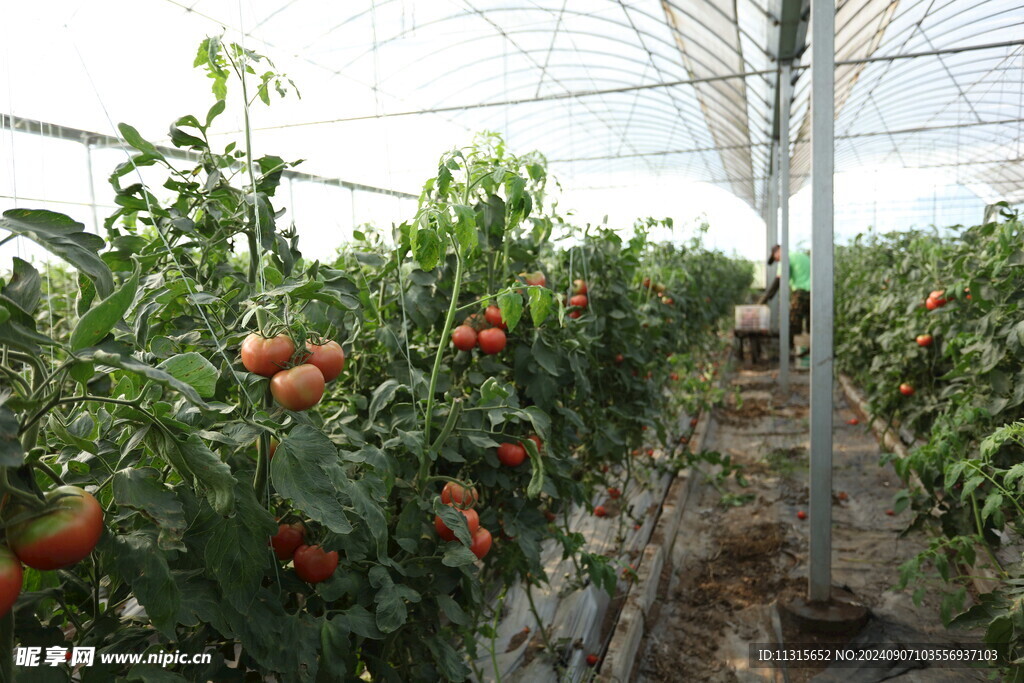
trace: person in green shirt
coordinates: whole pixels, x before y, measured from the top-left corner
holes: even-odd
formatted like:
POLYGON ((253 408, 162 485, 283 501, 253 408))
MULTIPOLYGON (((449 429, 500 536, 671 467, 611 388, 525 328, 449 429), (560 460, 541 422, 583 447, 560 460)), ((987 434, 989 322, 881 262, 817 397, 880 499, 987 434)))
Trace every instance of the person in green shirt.
MULTIPOLYGON (((791 252, 789 255, 791 296, 790 301, 790 324, 789 329, 790 343, 792 347, 795 335, 803 333, 805 320, 809 331, 810 319, 810 279, 811 275, 810 256, 807 252, 791 252)), ((772 284, 761 298, 759 303, 766 303, 774 297, 780 286, 780 276, 777 276, 772 284)), ((771 265, 781 260, 781 245, 775 244, 772 249, 767 265, 771 265)))

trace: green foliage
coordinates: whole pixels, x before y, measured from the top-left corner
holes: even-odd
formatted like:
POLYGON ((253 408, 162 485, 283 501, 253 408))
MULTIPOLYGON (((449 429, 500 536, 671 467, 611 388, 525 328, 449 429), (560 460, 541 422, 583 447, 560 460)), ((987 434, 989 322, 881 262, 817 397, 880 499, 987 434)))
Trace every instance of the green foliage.
POLYGON ((594 492, 637 466, 628 455, 652 433, 675 442, 674 414, 715 401, 708 357, 720 348, 718 325, 749 287, 750 269, 691 241, 683 248, 649 242, 644 221, 628 241, 613 231, 572 229, 546 204, 547 172, 542 156, 516 157, 491 133, 441 158, 437 175, 426 182, 416 215, 396 229, 392 247, 367 227, 329 263, 305 260, 293 231, 279 229, 273 198, 283 171, 292 165, 273 155, 254 159, 231 143, 221 154, 209 147, 208 130, 222 112, 231 75, 258 74, 261 100, 283 77, 254 70, 266 58, 211 38, 204 42, 195 63, 210 75, 217 100, 204 117, 180 116, 171 127, 171 144, 200 155, 192 168, 180 169, 128 124, 119 130, 136 153, 109 176, 117 208, 105 221, 106 237, 91 236, 71 217, 21 209, 5 212, 0 228, 33 239, 67 262, 41 273, 19 260, 0 288, 0 341, 5 389, 0 396, 0 490, 29 503, 56 478, 92 490, 104 508, 107 531, 91 559, 58 574, 31 572, 15 615, 16 637, 24 642, 44 632, 84 645, 124 652, 155 639, 190 649, 241 647, 238 666, 184 667, 158 675, 144 666, 103 671, 112 680, 230 680, 271 675, 285 681, 384 680, 464 680, 477 636, 499 617, 491 588, 545 581, 542 544, 559 543, 576 562, 580 576, 613 593, 617 572, 608 558, 583 552, 583 538, 545 515, 590 505, 594 492), (266 378, 248 373, 237 359, 240 342, 253 330, 305 339, 327 337, 342 343, 349 363, 313 410, 289 413, 272 402, 266 378), (279 522, 302 521, 306 541, 340 553, 340 567, 327 581, 306 585, 267 545, 279 522), (498 305, 508 328, 507 346, 496 355, 456 351, 448 341, 453 324, 466 320, 482 328, 487 305, 498 305), (474 485, 481 492, 480 525, 493 533, 492 551, 479 562, 464 516, 438 500, 442 484, 454 480, 474 485), (576 278, 589 282, 589 306, 578 319, 565 315, 565 295, 576 278), (161 204, 137 175, 143 165, 161 169, 174 198, 161 204), (524 443, 529 459, 516 468, 501 466, 494 450, 507 441, 524 443), (646 276, 664 283, 669 305, 640 284, 646 276), (456 534, 454 542, 440 540, 432 527, 435 514, 456 534), (559 247, 549 239, 556 225, 575 246, 559 247), (541 270, 547 285, 526 285, 523 274, 541 270), (666 391, 673 372, 685 378, 666 391))
MULTIPOLYGON (((920 231, 862 236, 837 252, 837 305, 836 312, 838 365, 867 391, 874 419, 919 439, 907 458, 888 458, 909 487, 896 497, 895 509, 911 507, 917 513, 913 527, 925 527, 937 534, 929 549, 902 567, 901 585, 921 584, 914 596, 919 598, 932 578, 949 584, 942 607, 944 621, 962 624, 988 618, 988 640, 1017 662, 1024 646, 1020 631, 1006 628, 1018 608, 1015 597, 1022 570, 1018 564, 1002 567, 994 552, 1005 543, 1020 544, 1024 521, 1024 388, 1021 376, 1024 342, 1021 314, 1024 301, 1024 253, 1019 249, 1024 232, 1018 215, 1005 209, 1001 220, 964 229, 958 226, 944 233, 920 231), (999 580, 999 587, 954 621, 953 615, 963 609, 971 567, 987 567, 999 580), (924 305, 929 294, 940 289, 948 303, 930 310, 924 305), (898 392, 900 383, 911 383, 916 392, 907 398, 898 392), (930 346, 919 346, 914 338, 927 333, 934 338, 930 346)), ((1023 677, 1024 668, 1014 663, 1012 676, 1023 677)))

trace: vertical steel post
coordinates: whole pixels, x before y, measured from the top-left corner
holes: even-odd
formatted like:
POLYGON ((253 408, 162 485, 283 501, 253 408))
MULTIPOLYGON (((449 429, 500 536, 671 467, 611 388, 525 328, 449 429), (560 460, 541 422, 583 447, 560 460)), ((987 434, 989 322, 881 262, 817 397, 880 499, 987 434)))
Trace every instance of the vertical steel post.
POLYGON ((790 107, 792 95, 792 76, 791 63, 787 62, 782 65, 779 92, 780 123, 779 188, 781 248, 779 307, 779 337, 780 361, 778 378, 780 391, 786 401, 790 398, 790 323, 789 316, 791 292, 790 288, 789 237, 790 155, 789 149, 790 117, 790 107))
POLYGON ((834 285, 833 258, 834 194, 834 42, 835 0, 812 0, 811 11, 812 52, 811 59, 812 228, 811 273, 810 466, 810 560, 808 597, 810 601, 828 601, 831 593, 831 515, 833 387, 833 293, 834 285))

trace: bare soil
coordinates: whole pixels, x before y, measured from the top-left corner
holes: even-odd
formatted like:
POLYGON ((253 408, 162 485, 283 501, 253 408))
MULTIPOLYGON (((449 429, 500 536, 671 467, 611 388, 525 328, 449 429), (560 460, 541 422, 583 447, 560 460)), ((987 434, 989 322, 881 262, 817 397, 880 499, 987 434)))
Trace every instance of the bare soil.
MULTIPOLYGON (((671 564, 667 562, 656 603, 634 669, 634 680, 644 683, 686 681, 720 682, 838 680, 860 683, 885 680, 914 681, 986 680, 981 673, 968 670, 840 670, 840 677, 822 669, 792 668, 786 671, 749 667, 748 645, 753 642, 836 642, 836 637, 795 632, 778 618, 774 603, 782 596, 806 591, 809 521, 798 518, 808 503, 807 471, 809 444, 807 433, 808 394, 805 374, 796 373, 791 397, 774 396, 775 384, 767 369, 740 370, 731 380, 740 395, 728 394, 723 406, 715 410, 704 448, 733 456, 749 486, 740 487, 732 476, 718 485, 730 494, 754 494, 749 504, 725 508, 715 486, 704 485, 689 501, 678 531, 671 564)), ((880 447, 865 427, 845 424, 854 414, 837 395, 835 419, 832 584, 845 587, 873 612, 866 632, 879 643, 898 636, 904 642, 951 642, 968 640, 968 634, 946 632, 938 617, 939 594, 932 592, 916 607, 907 592, 895 591, 899 565, 928 544, 918 531, 899 536, 910 516, 885 514, 901 484, 892 469, 879 465, 880 447)))

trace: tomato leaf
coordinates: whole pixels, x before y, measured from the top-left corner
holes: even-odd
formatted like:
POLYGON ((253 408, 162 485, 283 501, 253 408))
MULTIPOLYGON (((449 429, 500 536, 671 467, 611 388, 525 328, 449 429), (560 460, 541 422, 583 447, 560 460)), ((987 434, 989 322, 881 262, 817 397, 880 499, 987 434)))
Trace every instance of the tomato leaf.
POLYGON ((235 508, 235 498, 234 493, 236 482, 228 465, 224 462, 195 434, 190 434, 187 439, 173 438, 175 446, 188 472, 178 472, 183 475, 189 474, 195 487, 204 493, 209 503, 218 514, 225 515, 231 514, 235 508))
POLYGON ((113 277, 108 266, 97 253, 106 246, 104 240, 97 235, 85 232, 85 226, 63 214, 44 210, 12 209, 4 212, 0 222, 1 228, 31 239, 90 277, 101 297, 109 296, 114 289, 113 277))
POLYGON ((410 240, 414 258, 419 263, 422 270, 427 271, 433 270, 439 262, 442 254, 442 244, 436 232, 424 218, 412 223, 410 230, 410 240))
POLYGON ((193 387, 200 396, 207 399, 214 395, 219 373, 214 365, 201 354, 193 352, 176 355, 160 363, 157 368, 164 370, 177 379, 193 387))
POLYGON ((529 286, 527 292, 530 309, 531 318, 535 327, 538 327, 546 320, 550 313, 553 299, 553 295, 552 291, 544 287, 534 286, 529 286))
POLYGON ((339 465, 338 449, 325 434, 309 425, 300 425, 291 431, 278 447, 270 467, 272 481, 278 493, 293 502, 296 508, 334 532, 340 534, 349 534, 354 528, 343 510, 346 502, 342 499, 335 481, 345 481, 345 476, 339 465))
POLYGON ((535 443, 530 439, 526 439, 522 443, 526 449, 530 459, 531 465, 531 477, 527 487, 527 495, 530 499, 538 497, 543 487, 545 474, 543 460, 539 453, 535 443))
POLYGON ((381 632, 386 634, 394 631, 406 623, 408 616, 408 612, 405 602, 419 602, 421 598, 418 592, 407 586, 394 583, 388 571, 385 567, 378 565, 371 568, 368 575, 371 585, 379 588, 373 600, 377 604, 376 614, 377 625, 381 632))
POLYGON ((437 665, 442 680, 453 681, 462 681, 467 679, 471 672, 463 660, 464 659, 453 647, 448 641, 435 634, 431 634, 424 640, 434 660, 437 665))
POLYGON ((498 303, 502 318, 511 333, 522 318, 523 306, 522 298, 519 294, 510 291, 499 294, 498 303))
POLYGON ((139 267, 133 273, 124 284, 112 294, 88 310, 79 320, 70 336, 69 345, 72 351, 77 351, 94 345, 103 339, 122 319, 134 300, 138 288, 139 274, 139 267))
POLYGON ((365 524, 370 534, 376 542, 378 558, 385 562, 387 558, 388 523, 379 503, 374 500, 368 486, 368 482, 365 478, 357 481, 347 480, 344 489, 350 500, 356 514, 365 524))
POLYGON ((160 532, 158 543, 160 548, 166 550, 174 549, 181 550, 186 549, 181 540, 187 526, 184 511, 181 503, 173 491, 164 484, 159 470, 150 467, 122 469, 115 473, 113 480, 114 499, 118 506, 138 510, 158 525, 160 532))
POLYGON ((144 139, 134 127, 125 123, 118 123, 118 129, 122 136, 127 143, 139 151, 159 159, 164 159, 163 155, 159 152, 155 145, 144 139))
POLYGON ((15 414, 4 406, 0 404, 0 466, 11 467, 20 466, 24 461, 24 451, 18 436, 19 423, 15 414))
POLYGON ((457 220, 454 226, 454 233, 463 255, 470 253, 477 246, 478 240, 478 235, 476 223, 476 214, 470 207, 458 203, 454 208, 457 220))
POLYGON ((442 558, 442 564, 451 567, 458 567, 471 564, 477 559, 470 549, 462 544, 452 543, 448 543, 444 554, 442 558))
POLYGON ((257 500, 251 486, 237 481, 234 493, 237 510, 233 516, 219 520, 214 526, 204 553, 207 573, 216 579, 225 597, 232 606, 241 612, 245 612, 254 599, 270 557, 266 544, 277 528, 274 518, 257 500))
POLYGON ((9 281, 2 289, 3 295, 13 302, 24 312, 31 315, 38 305, 42 294, 41 287, 41 279, 39 273, 27 262, 14 256, 11 276, 9 281))
POLYGON ((378 386, 373 392, 369 406, 368 425, 372 425, 379 411, 387 405, 393 398, 398 389, 404 386, 394 379, 389 379, 378 386))
POLYGON ((160 551, 153 537, 140 531, 126 534, 117 534, 112 536, 113 547, 111 552, 120 573, 131 584, 132 592, 144 608, 152 624, 167 638, 174 640, 181 593, 171 574, 166 554, 160 551))

